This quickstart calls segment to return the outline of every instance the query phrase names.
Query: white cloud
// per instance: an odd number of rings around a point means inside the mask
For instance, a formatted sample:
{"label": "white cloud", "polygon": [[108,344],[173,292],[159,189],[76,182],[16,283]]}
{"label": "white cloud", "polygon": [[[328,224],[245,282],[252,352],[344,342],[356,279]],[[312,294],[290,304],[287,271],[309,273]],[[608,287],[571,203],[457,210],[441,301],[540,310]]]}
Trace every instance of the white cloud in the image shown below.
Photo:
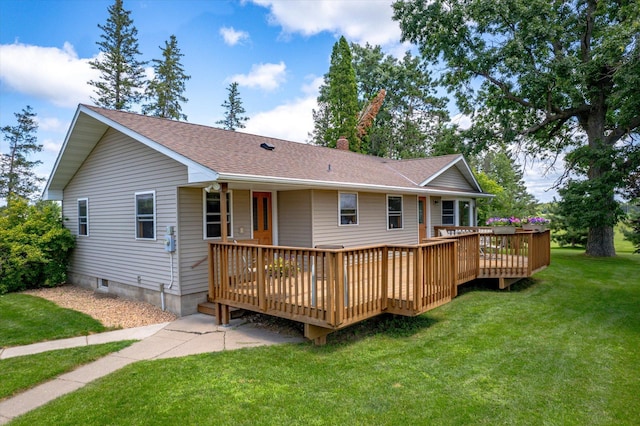
{"label": "white cloud", "polygon": [[255,114],[246,124],[246,128],[242,130],[244,132],[277,138],[291,141],[304,142],[308,139],[308,133],[313,126],[312,110],[317,107],[315,95],[300,99],[278,106],[272,110]]}
{"label": "white cloud", "polygon": [[305,95],[314,97],[314,99],[318,97],[320,87],[324,82],[324,77],[318,77],[310,75],[305,78],[311,82],[302,86],[301,90]]}
{"label": "white cloud", "polygon": [[67,107],[72,107],[80,103],[89,103],[93,88],[86,82],[98,78],[99,73],[91,68],[88,63],[90,59],[82,59],[78,57],[72,45],[65,43],[62,49],[51,47],[44,47],[15,43],[11,44],[0,45],[0,80],[11,90],[49,101],[58,106]]}
{"label": "white cloud", "polygon": [[50,132],[63,133],[67,130],[69,123],[65,123],[55,117],[47,117],[45,118],[37,116],[36,120],[38,124],[38,130],[43,131]]}
{"label": "white cloud", "polygon": [[326,31],[339,35],[344,35],[349,42],[354,42],[361,44],[368,42],[373,45],[391,45],[399,43],[401,34],[398,22],[392,20],[392,0],[365,1],[367,0],[347,1],[324,0],[308,1],[268,0],[251,0],[256,4],[268,8],[270,12],[269,20],[271,24],[282,26],[284,33],[300,33],[306,36],[314,35]]}
{"label": "white cloud", "polygon": [[451,117],[451,123],[454,124],[458,125],[460,129],[465,130],[469,129],[471,127],[472,123],[471,117],[467,115],[460,113]]}
{"label": "white cloud", "polygon": [[247,123],[244,132],[304,143],[308,140],[308,134],[314,127],[312,111],[317,108],[317,97],[319,92],[319,88],[323,81],[323,78],[310,75],[305,78],[310,83],[302,85],[301,91],[305,96],[282,104],[269,111],[261,112],[253,115]]}
{"label": "white cloud", "polygon": [[245,40],[249,40],[249,33],[245,31],[238,31],[231,27],[222,27],[219,31],[227,45],[233,46]]}
{"label": "white cloud", "polygon": [[249,74],[237,74],[231,77],[230,80],[238,83],[239,85],[254,88],[259,88],[270,91],[274,90],[279,87],[279,85],[285,81],[286,73],[286,65],[282,61],[277,64],[270,63],[253,65]]}
{"label": "white cloud", "polygon": [[62,142],[57,142],[51,139],[46,139],[42,141],[42,143],[44,151],[53,152],[53,153],[57,153],[61,150]]}

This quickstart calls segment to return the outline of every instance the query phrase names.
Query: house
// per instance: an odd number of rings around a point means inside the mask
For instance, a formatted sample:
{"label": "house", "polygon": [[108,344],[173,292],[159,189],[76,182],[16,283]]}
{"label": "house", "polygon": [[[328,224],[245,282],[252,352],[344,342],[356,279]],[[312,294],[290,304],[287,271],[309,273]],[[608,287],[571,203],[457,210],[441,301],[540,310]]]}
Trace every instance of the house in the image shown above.
{"label": "house", "polygon": [[458,155],[406,160],[394,160],[348,152],[348,141],[341,139],[336,149],[281,140],[80,104],[45,188],[44,198],[62,201],[65,224],[77,237],[69,271],[69,282],[86,287],[153,303],[181,315],[195,313],[199,303],[207,300],[209,273],[207,265],[208,242],[222,240],[252,240],[261,244],[309,248],[335,245],[353,247],[375,244],[416,244],[434,235],[434,226],[476,226],[476,199],[491,196],[483,192],[463,157]]}

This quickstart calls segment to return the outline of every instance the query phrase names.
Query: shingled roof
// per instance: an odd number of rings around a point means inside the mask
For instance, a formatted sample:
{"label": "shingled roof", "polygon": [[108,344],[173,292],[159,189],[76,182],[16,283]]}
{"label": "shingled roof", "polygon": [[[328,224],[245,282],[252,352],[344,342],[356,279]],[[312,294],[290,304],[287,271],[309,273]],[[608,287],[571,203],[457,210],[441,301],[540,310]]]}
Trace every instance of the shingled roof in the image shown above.
{"label": "shingled roof", "polygon": [[[50,194],[61,191],[107,129],[111,127],[189,166],[190,182],[218,180],[223,181],[266,181],[276,184],[292,183],[347,187],[394,188],[413,192],[428,189],[424,186],[433,178],[451,167],[458,167],[473,188],[478,188],[476,194],[483,194],[461,155],[453,155],[407,160],[393,160],[336,149],[260,136],[189,123],[84,105],[80,105],[45,190]],[[274,149],[263,149],[262,144],[267,144]]]}

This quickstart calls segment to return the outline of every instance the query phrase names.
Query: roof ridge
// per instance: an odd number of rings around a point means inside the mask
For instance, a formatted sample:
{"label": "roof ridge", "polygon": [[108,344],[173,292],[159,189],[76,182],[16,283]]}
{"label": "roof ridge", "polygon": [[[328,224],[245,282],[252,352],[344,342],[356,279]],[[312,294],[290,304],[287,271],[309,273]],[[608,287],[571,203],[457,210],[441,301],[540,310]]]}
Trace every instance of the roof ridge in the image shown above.
{"label": "roof ridge", "polygon": [[104,111],[111,113],[133,115],[145,119],[154,119],[159,120],[173,124],[189,126],[193,126],[206,129],[211,129],[222,132],[236,135],[240,134],[265,140],[279,141],[285,143],[289,143],[330,150],[340,152],[349,155],[357,155],[363,157],[369,158],[375,161],[381,160],[394,162],[401,161],[385,157],[379,157],[375,155],[356,152],[348,150],[340,150],[336,148],[305,142],[300,142],[276,137],[260,135],[258,134],[224,129],[214,126],[177,120],[161,117],[147,115],[132,111],[127,111],[111,109],[87,104],[79,104],[97,112]]}

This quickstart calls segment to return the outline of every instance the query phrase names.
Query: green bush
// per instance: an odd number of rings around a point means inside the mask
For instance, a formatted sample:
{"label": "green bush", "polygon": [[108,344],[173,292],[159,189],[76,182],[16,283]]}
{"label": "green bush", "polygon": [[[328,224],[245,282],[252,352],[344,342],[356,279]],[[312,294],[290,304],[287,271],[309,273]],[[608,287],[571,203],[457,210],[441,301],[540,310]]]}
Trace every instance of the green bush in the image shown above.
{"label": "green bush", "polygon": [[60,207],[55,203],[41,201],[31,205],[25,199],[15,197],[10,199],[7,207],[0,211],[0,294],[33,288],[44,287],[52,287],[65,281],[70,252],[75,243],[74,237],[69,230],[63,227]]}

